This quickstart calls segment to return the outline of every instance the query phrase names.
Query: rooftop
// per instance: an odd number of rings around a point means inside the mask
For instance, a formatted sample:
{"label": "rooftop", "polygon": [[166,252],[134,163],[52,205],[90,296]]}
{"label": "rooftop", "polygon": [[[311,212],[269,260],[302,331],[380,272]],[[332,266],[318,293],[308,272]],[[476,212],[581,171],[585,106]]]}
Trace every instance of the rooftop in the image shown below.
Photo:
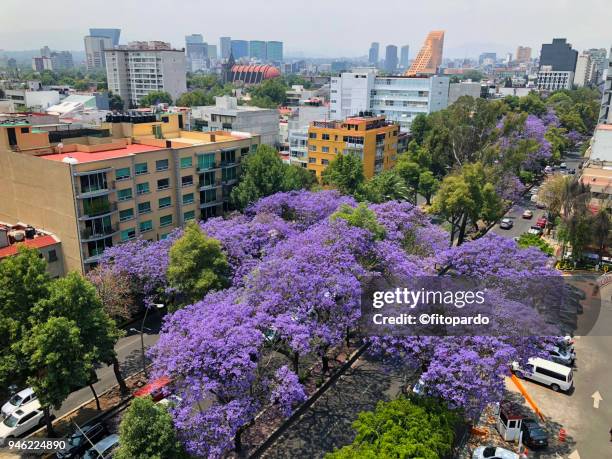
{"label": "rooftop", "polygon": [[143,153],[151,151],[160,150],[161,147],[139,144],[131,144],[122,148],[101,150],[93,152],[81,151],[75,151],[66,153],[62,153],[40,156],[45,159],[55,161],[62,161],[68,158],[72,158],[79,163],[85,163],[104,160],[119,158],[135,154]]}
{"label": "rooftop", "polygon": [[[37,249],[53,245],[60,242],[58,238],[51,234],[36,230],[34,236],[30,238],[24,237],[22,241],[15,241],[13,237],[9,236],[7,238],[8,245],[4,247],[0,247],[0,259],[17,254],[20,246],[24,246]],[[11,225],[0,223],[0,231],[6,232],[9,234],[13,231],[25,231],[28,226],[21,224]]]}

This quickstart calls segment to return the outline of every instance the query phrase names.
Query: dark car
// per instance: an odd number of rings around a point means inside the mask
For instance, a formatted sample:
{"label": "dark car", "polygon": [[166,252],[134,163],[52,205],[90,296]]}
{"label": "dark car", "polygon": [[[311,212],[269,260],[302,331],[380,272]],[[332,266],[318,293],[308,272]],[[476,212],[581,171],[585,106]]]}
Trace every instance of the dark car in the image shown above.
{"label": "dark car", "polygon": [[512,228],[513,226],[513,221],[507,218],[503,218],[505,219],[502,219],[499,225],[501,229],[505,229],[508,230]]}
{"label": "dark car", "polygon": [[104,424],[100,423],[95,423],[93,424],[81,426],[80,429],[76,429],[73,434],[67,438],[67,442],[68,446],[66,450],[56,453],[56,457],[59,459],[74,459],[78,458],[95,444],[109,434],[108,430]]}
{"label": "dark car", "polygon": [[522,423],[521,428],[523,435],[522,439],[524,444],[533,449],[542,448],[548,447],[548,436],[547,432],[543,429],[535,419],[527,418],[528,419],[523,419]]}

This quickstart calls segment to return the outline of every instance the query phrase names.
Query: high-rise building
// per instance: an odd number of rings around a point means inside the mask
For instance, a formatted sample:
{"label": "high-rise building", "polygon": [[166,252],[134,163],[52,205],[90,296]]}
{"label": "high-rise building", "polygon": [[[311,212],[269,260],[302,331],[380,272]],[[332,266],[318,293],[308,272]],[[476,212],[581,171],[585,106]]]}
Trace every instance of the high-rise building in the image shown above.
{"label": "high-rise building", "polygon": [[392,168],[396,163],[399,128],[396,124],[388,122],[384,116],[375,116],[370,113],[366,112],[342,121],[313,121],[308,128],[308,161],[307,168],[315,173],[317,178],[321,179],[322,173],[333,160],[340,154],[354,154],[361,158],[363,163],[364,175],[369,178],[382,171]]}
{"label": "high-rise building", "polygon": [[378,42],[372,42],[369,51],[368,58],[369,64],[373,66],[377,66],[379,62],[379,50],[380,46]]}
{"label": "high-rise building", "polygon": [[412,64],[406,75],[411,76],[419,74],[436,74],[442,62],[444,38],[444,31],[439,30],[437,31],[431,31],[428,35],[423,45]]}
{"label": "high-rise building", "polygon": [[235,59],[237,59],[249,57],[249,42],[245,40],[231,40],[231,53]]}
{"label": "high-rise building", "polygon": [[267,41],[267,60],[270,62],[277,63],[279,64],[283,62],[283,42],[279,41]]}
{"label": "high-rise building", "polygon": [[183,93],[186,92],[186,59],[183,51],[172,49],[169,43],[158,42],[135,42],[130,45],[105,51],[106,71],[109,91],[119,95],[128,107],[139,107],[140,99],[151,92],[158,91],[164,91],[169,93],[174,101]]}
{"label": "high-rise building", "polygon": [[249,57],[263,62],[267,60],[267,45],[265,41],[255,40],[251,40],[249,43]]}
{"label": "high-rise building", "polygon": [[45,57],[50,58],[51,56],[51,51],[49,47],[47,46],[43,46],[45,47],[41,48],[40,53],[41,57]]}
{"label": "high-rise building", "polygon": [[53,70],[53,68],[52,61],[50,57],[42,56],[40,57],[33,57],[32,60],[32,68],[34,71],[41,72],[45,70]]}
{"label": "high-rise building", "polygon": [[594,75],[594,83],[598,83],[603,80],[604,72],[608,65],[607,56],[607,50],[604,48],[592,48],[583,52],[590,56],[593,63],[595,67],[596,75]]}
{"label": "high-rise building", "polygon": [[479,65],[492,65],[496,62],[497,56],[495,52],[485,52],[480,54],[479,59],[478,61]]}
{"label": "high-rise building", "polygon": [[517,47],[516,56],[516,61],[519,63],[527,63],[531,61],[532,55],[532,51],[531,47],[519,46]]}
{"label": "high-rise building", "polygon": [[74,67],[73,56],[69,51],[60,51],[58,52],[51,52],[50,57],[52,65],[53,70],[69,69]]}
{"label": "high-rise building", "polygon": [[552,66],[547,65],[545,66],[540,66],[539,70],[538,70],[536,86],[539,90],[546,91],[555,91],[563,89],[571,89],[574,81],[574,71],[563,71],[553,70]]}
{"label": "high-rise building", "polygon": [[105,68],[105,56],[104,49],[113,49],[112,39],[108,37],[85,36],[84,40],[86,59],[86,65],[88,70]]}
{"label": "high-rise building", "polygon": [[578,55],[578,51],[572,49],[572,45],[564,38],[554,38],[551,44],[543,44],[541,48],[540,59],[539,65],[541,70],[544,67],[550,67],[550,70],[557,72],[575,72],[577,59]]}
{"label": "high-rise building", "polygon": [[612,55],[612,49],[610,49],[610,59],[606,62],[607,72],[606,78],[603,87],[603,92],[601,105],[599,119],[599,123],[608,124],[612,124]]}
{"label": "high-rise building", "polygon": [[407,70],[409,66],[409,45],[405,45],[401,47],[400,52],[400,61],[399,65],[403,70]]}
{"label": "high-rise building", "polygon": [[387,45],[385,51],[385,71],[390,74],[393,74],[397,72],[398,63],[398,59],[397,46],[393,45]]}
{"label": "high-rise building", "polygon": [[225,59],[229,58],[231,50],[231,37],[220,37],[220,47],[221,59]]}
{"label": "high-rise building", "polygon": [[208,58],[208,45],[205,43],[201,34],[193,34],[185,37],[186,46],[185,50],[186,56],[187,69],[191,71],[197,71],[203,69]]}
{"label": "high-rise building", "polygon": [[208,56],[209,59],[218,59],[218,56],[217,45],[208,44],[207,46]]}
{"label": "high-rise building", "polygon": [[227,205],[232,187],[237,183],[242,159],[257,148],[259,136],[246,133],[184,131],[183,113],[163,113],[158,115],[136,116],[110,116],[100,129],[71,129],[65,126],[57,130],[33,131],[28,123],[0,124],[0,166],[6,175],[0,182],[0,221],[24,221],[53,232],[61,241],[65,269],[86,272],[96,264],[105,249],[136,238],[156,240],[165,238],[173,229],[193,220],[220,216]]}
{"label": "high-rise building", "polygon": [[106,37],[111,39],[111,46],[114,47],[119,45],[119,41],[121,29],[109,28],[89,28],[89,35],[95,37]]}
{"label": "high-rise building", "polygon": [[597,68],[595,62],[591,58],[590,54],[586,53],[580,53],[577,59],[576,67],[573,84],[578,87],[582,87],[591,85],[595,80],[597,76]]}
{"label": "high-rise building", "polygon": [[376,76],[376,69],[356,69],[331,78],[330,87],[330,119],[341,120],[365,111],[370,111],[376,114],[384,114],[388,120],[399,124],[402,131],[408,132],[412,122],[418,114],[426,114],[446,108],[448,105],[450,77],[440,76],[407,78],[406,76]]}

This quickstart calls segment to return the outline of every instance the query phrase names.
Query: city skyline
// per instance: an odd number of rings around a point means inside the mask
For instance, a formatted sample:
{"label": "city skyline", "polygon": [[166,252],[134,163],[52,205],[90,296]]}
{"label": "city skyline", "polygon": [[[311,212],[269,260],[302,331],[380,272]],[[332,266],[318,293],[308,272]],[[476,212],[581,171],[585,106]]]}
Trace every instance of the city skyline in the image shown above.
{"label": "city skyline", "polygon": [[[444,55],[450,58],[473,57],[487,50],[502,54],[515,51],[518,45],[533,47],[534,54],[539,53],[540,46],[554,38],[565,38],[578,50],[596,47],[609,48],[612,40],[606,32],[611,14],[599,14],[607,10],[605,0],[586,0],[580,9],[573,8],[569,1],[555,2],[555,9],[543,2],[535,4],[526,0],[517,0],[510,9],[500,0],[485,3],[481,0],[470,1],[468,5],[459,6],[449,0],[442,0],[433,5],[415,5],[393,0],[387,5],[397,12],[386,18],[384,27],[374,31],[370,22],[374,7],[365,2],[347,10],[341,2],[333,3],[313,0],[303,14],[288,18],[281,28],[260,29],[257,16],[267,17],[283,10],[285,4],[276,0],[254,5],[244,0],[216,6],[215,16],[232,18],[227,21],[218,20],[201,22],[199,12],[206,13],[206,7],[201,2],[186,0],[181,9],[170,10],[160,1],[133,0],[128,7],[116,0],[108,0],[106,9],[98,11],[93,19],[83,15],[79,4],[73,0],[60,0],[53,5],[37,4],[38,14],[25,24],[21,20],[0,26],[0,42],[4,51],[20,51],[38,49],[45,44],[54,49],[78,51],[83,48],[82,40],[90,28],[107,27],[122,29],[122,42],[137,40],[164,40],[179,48],[184,47],[184,35],[201,32],[206,42],[219,45],[219,37],[224,36],[246,40],[278,40],[286,42],[286,56],[323,57],[365,57],[371,42],[380,42],[381,46],[408,44],[416,50],[429,30],[442,29],[447,33]],[[325,31],[315,42],[311,37],[312,29],[309,21],[304,21],[304,14],[324,6],[328,14],[317,19],[319,30]],[[24,10],[18,0],[5,0],[2,7],[5,18],[19,16]],[[354,31],[362,28],[373,32],[357,36]],[[142,11],[148,11],[147,20],[142,21]],[[156,16],[157,8],[164,13]],[[478,22],[479,28],[469,27]],[[501,13],[504,21],[497,21]],[[410,27],[405,21],[410,17]],[[183,15],[188,8],[190,15]],[[355,39],[345,40],[346,35]]]}

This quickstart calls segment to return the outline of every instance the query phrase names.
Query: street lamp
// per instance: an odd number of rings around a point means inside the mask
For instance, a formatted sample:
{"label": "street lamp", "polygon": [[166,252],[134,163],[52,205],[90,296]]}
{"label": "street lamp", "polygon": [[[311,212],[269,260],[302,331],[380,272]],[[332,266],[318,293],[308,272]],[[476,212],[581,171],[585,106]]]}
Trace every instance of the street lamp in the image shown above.
{"label": "street lamp", "polygon": [[161,309],[166,305],[157,303],[159,304],[153,304],[152,307],[146,307],[140,332],[141,348],[142,364],[144,376],[148,378],[148,373],[146,367],[145,351],[144,338],[144,332],[146,319],[149,311],[153,307]]}

